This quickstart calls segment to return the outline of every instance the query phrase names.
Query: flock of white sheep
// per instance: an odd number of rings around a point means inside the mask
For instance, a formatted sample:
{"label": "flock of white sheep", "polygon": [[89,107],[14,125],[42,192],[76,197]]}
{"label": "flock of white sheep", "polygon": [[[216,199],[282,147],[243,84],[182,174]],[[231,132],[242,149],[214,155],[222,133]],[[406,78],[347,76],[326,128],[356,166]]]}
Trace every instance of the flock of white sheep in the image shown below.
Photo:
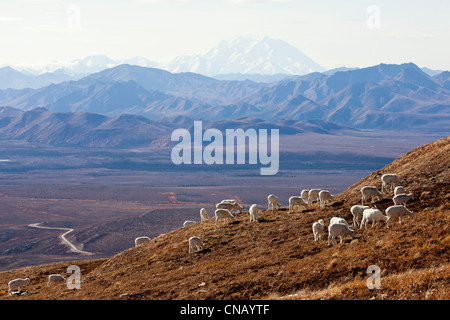
{"label": "flock of white sheep", "polygon": [[[409,200],[414,199],[414,195],[406,192],[400,180],[396,174],[385,174],[381,176],[382,186],[381,193],[375,186],[366,186],[361,189],[362,201],[362,205],[353,205],[350,209],[353,219],[352,225],[348,224],[344,218],[338,217],[332,217],[328,226],[328,245],[330,245],[330,239],[335,246],[335,238],[339,236],[341,244],[346,235],[354,237],[355,232],[353,228],[358,226],[367,228],[367,223],[372,222],[372,228],[381,221],[386,222],[387,229],[398,218],[401,225],[403,215],[408,215],[411,219],[414,213],[406,208],[406,204]],[[302,206],[306,209],[316,201],[322,209],[330,202],[334,200],[334,196],[328,190],[314,189],[308,190],[304,189],[299,196],[293,196],[289,198],[289,213],[294,213],[295,206],[299,212]],[[229,220],[233,222],[235,218],[232,212],[236,210],[241,214],[244,207],[235,200],[231,199],[226,199],[216,204],[215,217],[215,224],[218,225],[220,219],[225,223]],[[394,195],[393,199],[394,205],[389,207],[385,210],[386,216],[375,206],[371,207],[366,205],[369,199],[373,203],[377,199],[382,200],[382,192],[390,192],[394,191]],[[320,219],[312,224],[312,229],[315,242],[320,239],[325,230],[324,219]],[[189,237],[189,254],[193,252],[198,252],[204,249],[204,244],[202,240],[196,236]],[[12,294],[14,290],[20,289],[25,285],[29,284],[30,278],[19,278],[10,281],[8,284],[9,289],[8,293]],[[268,197],[268,210],[280,209],[281,205],[278,199],[275,195],[271,194]],[[250,223],[258,221],[259,206],[254,204],[249,207]],[[66,280],[61,275],[52,273],[49,277],[48,287],[53,282]],[[135,238],[135,247],[152,240],[148,236],[143,236]],[[202,222],[209,219],[207,212],[205,208],[200,208],[200,217]],[[184,227],[197,223],[197,221],[184,221]]]}

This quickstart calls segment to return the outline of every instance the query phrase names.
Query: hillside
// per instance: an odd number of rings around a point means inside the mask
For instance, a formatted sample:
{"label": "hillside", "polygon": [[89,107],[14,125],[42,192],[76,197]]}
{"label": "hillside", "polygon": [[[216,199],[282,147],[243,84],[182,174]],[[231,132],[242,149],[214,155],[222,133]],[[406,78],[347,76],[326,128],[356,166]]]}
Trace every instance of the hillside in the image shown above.
{"label": "hillside", "polygon": [[[142,246],[126,250],[109,259],[79,263],[84,281],[80,290],[69,290],[62,284],[46,288],[48,274],[64,272],[70,262],[23,268],[0,273],[0,290],[7,290],[7,281],[19,277],[31,277],[26,296],[0,296],[0,299],[197,299],[229,300],[234,299],[450,299],[449,231],[450,221],[450,136],[410,151],[385,167],[371,174],[336,197],[332,205],[322,209],[315,207],[299,213],[288,214],[287,199],[281,199],[282,209],[273,211],[261,210],[258,223],[250,224],[248,213],[237,214],[234,222],[216,227],[213,219],[158,236]],[[322,217],[327,223],[331,216],[341,216],[351,223],[350,207],[361,202],[359,190],[364,185],[381,186],[380,175],[387,172],[399,174],[408,192],[413,192],[417,197],[406,206],[417,214],[413,218],[405,217],[402,225],[396,224],[387,230],[385,225],[356,230],[355,239],[346,238],[342,244],[327,246],[326,236],[314,243],[311,224]],[[367,269],[372,264],[381,268],[381,290],[370,290],[366,287]],[[205,242],[205,249],[198,253],[188,254],[188,238],[195,235]],[[383,211],[392,204],[390,194],[375,204]]]}

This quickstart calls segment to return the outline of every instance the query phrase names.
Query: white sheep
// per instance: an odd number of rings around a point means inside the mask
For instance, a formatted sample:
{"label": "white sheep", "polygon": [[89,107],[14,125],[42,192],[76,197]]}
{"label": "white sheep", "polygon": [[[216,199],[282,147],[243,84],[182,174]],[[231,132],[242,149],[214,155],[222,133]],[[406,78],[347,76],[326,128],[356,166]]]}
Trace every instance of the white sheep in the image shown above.
{"label": "white sheep", "polygon": [[362,220],[363,215],[363,211],[370,208],[369,206],[359,205],[355,205],[351,207],[350,210],[353,216],[353,227],[358,226],[359,226],[359,221]]}
{"label": "white sheep", "polygon": [[187,226],[196,224],[196,221],[186,220],[188,221],[186,221],[183,223],[183,227],[186,227]]}
{"label": "white sheep", "polygon": [[301,197],[306,201],[308,201],[309,191],[309,189],[303,189],[301,192]]}
{"label": "white sheep", "polygon": [[360,228],[362,228],[363,224],[365,228],[367,228],[367,224],[370,220],[372,223],[372,228],[376,225],[377,225],[379,221],[386,221],[387,217],[383,215],[381,211],[379,209],[375,208],[368,208],[370,209],[365,209],[363,212],[363,217],[360,226]]}
{"label": "white sheep", "polygon": [[330,219],[330,225],[333,224],[334,224],[338,223],[346,225],[351,228],[352,226],[348,224],[346,220],[344,218],[338,217],[333,217],[331,218]]}
{"label": "white sheep", "polygon": [[19,292],[21,292],[22,288],[24,285],[28,285],[30,283],[30,279],[28,278],[22,279],[24,278],[19,278],[9,281],[8,285],[9,291],[8,289],[8,294],[11,295],[14,290],[18,289]]}
{"label": "white sheep", "polygon": [[382,199],[382,195],[375,186],[364,186],[360,191],[362,195],[362,205],[364,205],[370,197],[373,204],[375,198],[380,200]]}
{"label": "white sheep", "polygon": [[393,219],[397,218],[398,216],[399,220],[400,225],[402,222],[402,216],[405,215],[409,215],[410,218],[412,218],[414,214],[415,213],[409,210],[404,206],[402,205],[395,205],[387,208],[386,211],[387,220],[386,223],[388,229],[390,224],[394,224]]}
{"label": "white sheep", "polygon": [[259,208],[257,204],[252,204],[254,205],[250,206],[249,211],[250,218],[250,222],[256,222],[258,217]]}
{"label": "white sheep", "polygon": [[229,210],[225,209],[216,209],[215,212],[215,224],[218,225],[218,221],[219,219],[223,219],[225,224],[228,219],[229,219],[232,221],[234,221],[234,217],[230,212]]}
{"label": "white sheep", "polygon": [[401,204],[406,205],[406,204],[409,200],[414,199],[414,194],[412,193],[408,193],[410,194],[400,194],[393,197],[393,201],[395,205],[399,205]]}
{"label": "white sheep", "polygon": [[302,197],[298,196],[293,196],[289,198],[289,213],[293,213],[294,211],[294,207],[298,207],[298,211],[300,211],[300,207],[303,206],[307,209],[307,203]]}
{"label": "white sheep", "polygon": [[278,210],[281,206],[281,205],[278,200],[278,199],[275,195],[271,194],[268,197],[268,210],[269,210],[271,206],[271,210],[274,210],[274,206],[278,207],[277,208]]}
{"label": "white sheep", "polygon": [[403,186],[397,186],[396,188],[395,186],[394,192],[394,196],[395,196],[399,194],[406,194],[406,191]]}
{"label": "white sheep", "polygon": [[391,190],[396,186],[401,186],[402,184],[399,178],[396,174],[385,174],[381,176],[382,186],[382,193],[385,189],[385,191]]}
{"label": "white sheep", "polygon": [[319,194],[321,190],[322,189],[310,189],[308,193],[308,203],[312,204],[314,200],[318,200],[316,201],[319,202]]}
{"label": "white sheep", "polygon": [[226,209],[230,211],[231,212],[234,210],[239,210],[239,213],[241,213],[244,207],[240,205],[236,202],[229,202],[225,201],[224,203],[223,201],[217,204],[216,205],[216,209]]}
{"label": "white sheep", "polygon": [[314,240],[316,241],[320,240],[322,234],[324,230],[324,223],[323,219],[321,219],[313,223],[312,228],[312,229],[314,236]]}
{"label": "white sheep", "polygon": [[343,241],[344,236],[349,235],[353,238],[355,233],[355,231],[348,226],[344,224],[339,223],[335,223],[328,226],[328,245],[330,245],[330,238],[332,241],[333,245],[335,245],[335,237],[339,236],[340,238],[340,243],[344,242]]}
{"label": "white sheep", "polygon": [[331,194],[328,190],[321,190],[319,193],[319,195],[320,207],[324,208],[328,201],[333,201],[335,196]]}
{"label": "white sheep", "polygon": [[48,278],[49,280],[47,284],[47,286],[51,286],[49,285],[53,282],[64,282],[67,280],[59,274],[50,274]]}
{"label": "white sheep", "polygon": [[204,221],[208,219],[209,218],[207,212],[205,208],[201,208],[200,211],[201,222],[202,221]]}
{"label": "white sheep", "polygon": [[204,249],[204,244],[200,238],[194,236],[189,239],[189,254],[196,251],[198,252]]}
{"label": "white sheep", "polygon": [[135,240],[135,246],[137,246],[150,241],[151,240],[150,238],[146,236],[141,236],[143,237],[137,237]]}

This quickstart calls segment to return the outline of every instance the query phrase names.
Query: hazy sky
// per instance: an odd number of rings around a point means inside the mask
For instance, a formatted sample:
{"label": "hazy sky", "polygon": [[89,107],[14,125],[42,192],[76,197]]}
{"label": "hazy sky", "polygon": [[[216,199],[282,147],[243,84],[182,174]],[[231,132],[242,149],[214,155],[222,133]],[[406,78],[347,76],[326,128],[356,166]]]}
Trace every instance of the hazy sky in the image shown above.
{"label": "hazy sky", "polygon": [[446,0],[305,0],[103,0],[1,0],[0,5],[0,65],[60,61],[65,62],[91,55],[104,54],[116,59],[140,56],[163,63],[175,56],[203,52],[216,45],[220,40],[243,36],[259,39],[265,36],[284,40],[295,46],[325,68],[332,68],[341,66],[362,67],[383,63],[413,62],[422,67],[426,66],[435,69],[450,69],[450,1]]}

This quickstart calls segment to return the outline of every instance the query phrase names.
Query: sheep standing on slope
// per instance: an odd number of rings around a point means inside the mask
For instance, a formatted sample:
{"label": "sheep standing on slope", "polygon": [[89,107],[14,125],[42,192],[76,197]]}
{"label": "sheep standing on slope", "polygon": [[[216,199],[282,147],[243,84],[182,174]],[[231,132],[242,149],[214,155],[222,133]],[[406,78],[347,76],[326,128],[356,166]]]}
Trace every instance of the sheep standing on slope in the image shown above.
{"label": "sheep standing on slope", "polygon": [[234,221],[234,217],[230,212],[229,210],[225,209],[219,209],[215,210],[215,224],[218,225],[218,221],[219,219],[223,219],[225,224],[227,220],[229,220]]}
{"label": "sheep standing on slope", "polygon": [[329,225],[328,230],[329,233],[328,238],[328,245],[330,245],[330,238],[332,241],[333,245],[335,245],[335,237],[339,236],[340,238],[340,243],[344,242],[343,241],[344,236],[349,235],[353,238],[355,233],[353,229],[344,224],[339,223],[336,223]]}
{"label": "sheep standing on slope", "polygon": [[254,205],[250,206],[249,211],[250,218],[250,222],[257,222],[258,215],[259,209],[258,205],[256,204],[252,204]]}
{"label": "sheep standing on slope", "polygon": [[399,205],[402,204],[406,206],[406,204],[409,200],[414,199],[414,194],[412,193],[408,193],[410,194],[400,194],[393,197],[393,201],[395,205]]}
{"label": "sheep standing on slope", "polygon": [[239,210],[239,213],[241,213],[244,207],[240,205],[236,202],[227,201],[223,201],[217,204],[216,205],[216,209],[226,209],[230,211],[231,212],[234,210]]}
{"label": "sheep standing on slope", "polygon": [[268,197],[268,211],[271,207],[271,210],[274,210],[274,206],[278,207],[277,208],[278,210],[281,206],[281,205],[278,200],[278,199],[275,195],[271,194]]}
{"label": "sheep standing on slope", "polygon": [[375,198],[380,200],[382,199],[382,195],[375,186],[364,186],[360,191],[362,195],[362,205],[363,205],[368,202],[367,201],[370,197],[373,204]]}
{"label": "sheep standing on slope", "polygon": [[386,210],[386,214],[387,218],[386,225],[388,229],[390,224],[394,224],[393,219],[397,218],[398,216],[399,220],[400,225],[402,222],[402,216],[405,215],[409,215],[410,218],[412,218],[414,214],[412,211],[408,210],[405,206],[401,205],[396,205],[389,207]]}
{"label": "sheep standing on slope", "polygon": [[385,174],[381,176],[382,186],[382,192],[385,191],[391,190],[395,187],[397,186],[401,186],[402,184],[399,178],[396,174]]}
{"label": "sheep standing on slope", "polygon": [[189,240],[189,254],[196,251],[198,252],[204,249],[204,244],[200,238],[198,237],[191,237]]}
{"label": "sheep standing on slope", "polygon": [[204,221],[208,219],[209,218],[207,212],[205,208],[201,208],[200,211],[201,222],[202,221]]}
{"label": "sheep standing on slope", "polygon": [[350,210],[353,216],[353,227],[359,226],[359,221],[362,220],[363,214],[363,210],[371,208],[368,206],[359,205],[355,205],[351,207]]}
{"label": "sheep standing on slope", "polygon": [[298,211],[300,211],[300,207],[303,206],[307,209],[307,204],[303,198],[299,196],[293,196],[289,198],[289,213],[293,213],[294,209],[294,207],[298,207]]}
{"label": "sheep standing on slope", "polygon": [[28,285],[30,283],[30,279],[29,278],[21,279],[23,278],[19,278],[9,281],[8,285],[9,291],[8,289],[8,294],[11,295],[14,290],[18,289],[19,292],[21,292],[22,288],[24,285]]}
{"label": "sheep standing on slope", "polygon": [[386,221],[387,217],[383,215],[381,211],[379,209],[375,208],[368,208],[370,209],[365,209],[363,212],[363,217],[360,226],[360,228],[362,228],[363,224],[365,228],[367,228],[367,224],[370,220],[372,223],[372,228],[376,225],[377,225],[379,221]]}
{"label": "sheep standing on slope", "polygon": [[314,240],[316,241],[320,240],[322,234],[324,230],[324,223],[323,219],[321,219],[313,223],[312,228],[314,236]]}
{"label": "sheep standing on slope", "polygon": [[321,190],[318,195],[319,197],[320,206],[321,208],[325,207],[328,201],[333,201],[335,196],[331,194],[328,190]]}
{"label": "sheep standing on slope", "polygon": [[196,224],[196,221],[192,221],[188,220],[189,221],[185,221],[183,224],[183,227],[186,227],[187,226]]}
{"label": "sheep standing on slope", "polygon": [[49,280],[47,284],[47,286],[50,286],[51,283],[56,282],[64,282],[67,280],[59,274],[52,274],[48,276]]}
{"label": "sheep standing on slope", "polygon": [[394,196],[401,194],[406,194],[406,191],[403,186],[397,186],[396,188],[395,186],[394,192]]}
{"label": "sheep standing on slope", "polygon": [[307,203],[311,204],[312,206],[313,201],[315,201],[319,202],[319,194],[321,190],[322,189],[310,189],[308,193],[308,199]]}
{"label": "sheep standing on slope", "polygon": [[135,240],[135,246],[138,246],[142,244],[150,241],[151,240],[150,238],[146,236],[141,236],[143,237],[137,237]]}
{"label": "sheep standing on slope", "polygon": [[301,192],[301,196],[305,201],[306,202],[308,201],[309,191],[309,189],[303,189]]}

